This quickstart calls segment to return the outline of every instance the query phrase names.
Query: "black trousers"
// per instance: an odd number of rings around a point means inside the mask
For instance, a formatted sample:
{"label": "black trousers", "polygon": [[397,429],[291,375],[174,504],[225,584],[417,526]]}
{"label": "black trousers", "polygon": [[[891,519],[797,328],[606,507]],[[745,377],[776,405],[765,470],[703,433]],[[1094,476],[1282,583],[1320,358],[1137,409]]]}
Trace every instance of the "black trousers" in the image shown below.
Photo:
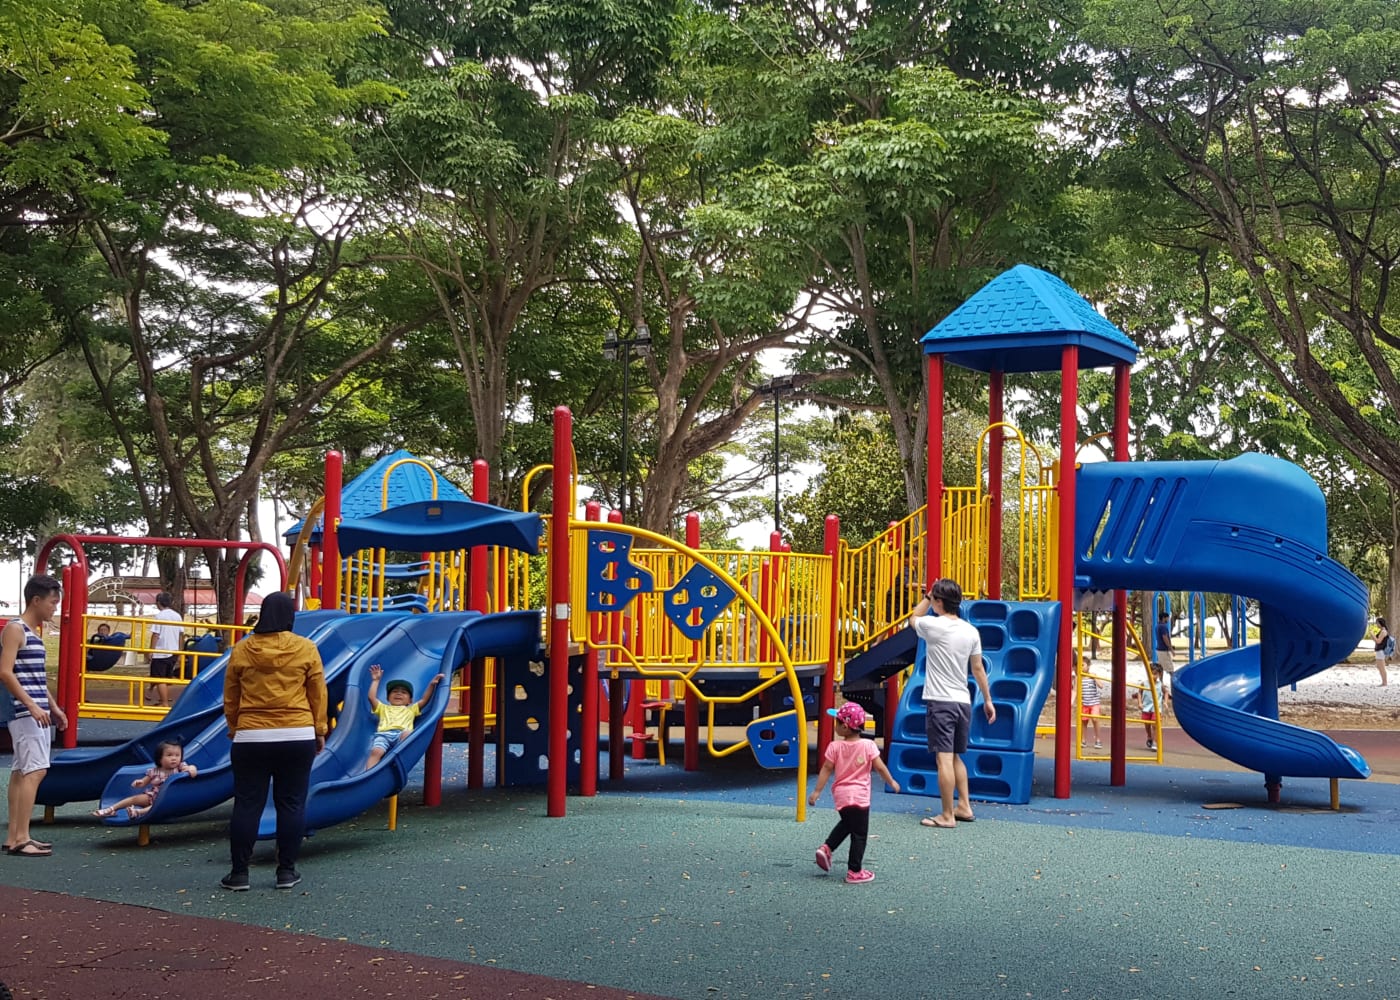
{"label": "black trousers", "polygon": [[849,835],[851,842],[848,857],[848,870],[854,872],[862,870],[867,843],[870,811],[868,807],[856,806],[847,806],[838,811],[839,819],[825,841],[828,848],[834,852]]}
{"label": "black trousers", "polygon": [[270,785],[277,819],[276,832],[278,868],[295,868],[305,831],[305,810],[311,767],[316,755],[316,740],[285,742],[235,742],[230,750],[234,784],[234,802],[229,831],[232,873],[244,874],[248,871]]}

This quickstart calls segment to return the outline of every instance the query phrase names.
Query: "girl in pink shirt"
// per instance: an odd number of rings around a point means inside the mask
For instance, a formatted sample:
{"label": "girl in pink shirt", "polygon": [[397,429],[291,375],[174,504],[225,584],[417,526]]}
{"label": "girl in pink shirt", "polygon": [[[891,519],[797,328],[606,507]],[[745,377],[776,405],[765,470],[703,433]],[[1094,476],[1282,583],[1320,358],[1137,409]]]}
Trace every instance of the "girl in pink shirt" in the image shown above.
{"label": "girl in pink shirt", "polygon": [[849,835],[851,840],[848,856],[848,870],[845,881],[850,884],[862,884],[874,880],[874,873],[863,868],[863,859],[867,843],[871,795],[871,770],[877,771],[892,792],[899,793],[900,787],[881,758],[875,743],[862,737],[866,714],[861,706],[853,702],[847,702],[838,709],[830,709],[827,713],[835,717],[837,738],[827,746],[815,789],[809,797],[809,805],[815,805],[827,783],[833,776],[832,793],[839,819],[824,843],[816,849],[815,863],[824,871],[830,871],[832,853]]}

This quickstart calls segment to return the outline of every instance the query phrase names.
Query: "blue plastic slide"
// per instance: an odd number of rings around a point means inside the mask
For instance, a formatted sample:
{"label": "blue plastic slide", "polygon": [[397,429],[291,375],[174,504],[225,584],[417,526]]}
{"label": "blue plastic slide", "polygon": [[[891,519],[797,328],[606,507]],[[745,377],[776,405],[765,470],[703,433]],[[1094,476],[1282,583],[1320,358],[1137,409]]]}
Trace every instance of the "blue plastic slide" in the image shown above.
{"label": "blue plastic slide", "polygon": [[[308,833],[355,817],[403,789],[412,771],[425,755],[438,724],[447,711],[451,694],[447,683],[439,684],[410,732],[400,739],[370,772],[365,767],[378,721],[368,702],[369,666],[378,662],[385,670],[380,693],[389,680],[404,679],[412,683],[415,699],[421,698],[429,681],[439,672],[449,679],[455,670],[474,658],[489,656],[536,656],[541,636],[539,611],[524,611],[487,615],[471,612],[429,614],[406,619],[363,649],[350,668],[343,707],[324,749],[314,762],[306,811]],[[265,839],[275,836],[275,813],[269,802],[262,818],[258,837]]]}
{"label": "blue plastic slide", "polygon": [[1322,734],[1277,720],[1277,689],[1318,673],[1348,658],[1365,631],[1369,595],[1361,581],[1326,555],[1326,508],[1321,492],[1308,474],[1286,461],[1250,453],[1225,462],[1093,463],[1079,469],[1076,527],[1076,586],[1093,589],[1202,590],[1245,595],[1259,600],[1261,643],[1215,655],[1175,672],[1172,704],[1181,726],[1194,740],[1222,757],[1271,777],[1367,778],[1371,770],[1360,754]]}
{"label": "blue plastic slide", "polygon": [[[228,799],[233,793],[229,738],[222,710],[223,670],[219,670],[218,703],[201,730],[184,742],[185,760],[198,768],[198,776],[192,779],[180,773],[165,783],[152,809],[135,822],[120,814],[103,821],[110,825],[154,823],[202,811]],[[348,668],[360,649],[405,617],[400,611],[347,616],[340,612],[297,613],[293,630],[306,633],[319,648],[330,694],[329,707],[333,713],[344,696]],[[132,794],[131,781],[141,777],[151,765],[149,760],[110,771],[104,785],[90,796],[108,805]],[[153,755],[155,744],[147,738],[148,754]]]}
{"label": "blue plastic slide", "polygon": [[[227,658],[226,653],[206,664],[183,690],[165,717],[145,734],[115,747],[83,747],[60,751],[54,755],[50,768],[39,788],[37,803],[46,806],[57,806],[70,802],[96,800],[116,771],[122,767],[140,765],[142,771],[151,766],[156,745],[170,739],[188,744],[215,721],[222,719],[223,671]],[[300,634],[313,637],[330,622],[345,615],[338,611],[318,611],[297,615],[294,629]]]}

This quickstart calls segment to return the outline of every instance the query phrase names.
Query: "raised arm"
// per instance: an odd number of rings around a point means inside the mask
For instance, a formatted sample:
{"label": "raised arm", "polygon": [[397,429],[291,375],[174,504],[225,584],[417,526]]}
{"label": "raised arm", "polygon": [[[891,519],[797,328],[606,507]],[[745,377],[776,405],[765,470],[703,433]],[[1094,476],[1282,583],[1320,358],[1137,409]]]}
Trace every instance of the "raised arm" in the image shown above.
{"label": "raised arm", "polygon": [[420,710],[426,707],[432,696],[437,685],[445,679],[445,674],[439,673],[431,679],[426,688],[423,696],[418,702],[418,707]]}
{"label": "raised arm", "polygon": [[378,687],[383,674],[382,666],[378,664],[372,664],[369,669],[371,681],[368,691],[368,699],[372,708],[377,708],[379,704],[379,700],[377,696]]}

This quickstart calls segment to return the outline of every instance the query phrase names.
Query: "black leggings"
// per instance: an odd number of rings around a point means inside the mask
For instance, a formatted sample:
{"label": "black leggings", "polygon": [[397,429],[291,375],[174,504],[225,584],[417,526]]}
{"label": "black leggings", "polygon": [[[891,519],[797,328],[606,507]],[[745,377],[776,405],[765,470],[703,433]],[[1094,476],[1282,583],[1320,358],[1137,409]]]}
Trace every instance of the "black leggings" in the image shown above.
{"label": "black leggings", "polygon": [[275,811],[278,867],[284,869],[295,868],[305,831],[305,809],[311,768],[316,755],[316,740],[284,742],[234,742],[230,751],[234,783],[234,805],[229,828],[232,869],[233,874],[246,874],[251,860],[270,784]]}
{"label": "black leggings", "polygon": [[839,819],[825,841],[828,848],[835,851],[849,835],[851,842],[848,857],[848,871],[855,872],[862,870],[864,856],[867,844],[870,811],[869,807],[857,806],[848,806],[839,810]]}

